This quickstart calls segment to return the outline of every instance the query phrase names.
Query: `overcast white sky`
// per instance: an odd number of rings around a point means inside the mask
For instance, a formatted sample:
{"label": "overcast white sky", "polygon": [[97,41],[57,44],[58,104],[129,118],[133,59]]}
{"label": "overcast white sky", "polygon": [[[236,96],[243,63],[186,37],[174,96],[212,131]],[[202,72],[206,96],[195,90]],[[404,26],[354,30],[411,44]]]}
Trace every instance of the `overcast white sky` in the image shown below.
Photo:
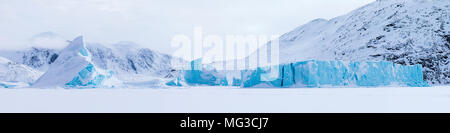
{"label": "overcast white sky", "polygon": [[34,46],[57,47],[64,47],[63,40],[70,40],[79,35],[84,35],[86,42],[109,44],[116,43],[120,41],[131,41],[161,52],[170,52],[170,42],[173,36],[179,34],[191,35],[195,26],[201,26],[206,34],[216,34],[220,35],[231,34],[282,34],[310,21],[317,18],[323,18],[328,19],[345,14],[352,10],[376,0],[0,0],[0,45],[2,49],[14,49]]}

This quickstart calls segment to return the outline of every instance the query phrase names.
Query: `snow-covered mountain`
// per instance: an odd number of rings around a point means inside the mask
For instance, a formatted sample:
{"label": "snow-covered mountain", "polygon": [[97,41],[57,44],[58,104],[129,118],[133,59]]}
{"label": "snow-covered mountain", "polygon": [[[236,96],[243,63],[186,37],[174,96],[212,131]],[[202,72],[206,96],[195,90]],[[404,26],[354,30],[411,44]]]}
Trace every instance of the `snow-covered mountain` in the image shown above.
{"label": "snow-covered mountain", "polygon": [[36,70],[32,68],[25,65],[14,62],[3,57],[0,57],[0,82],[15,82],[32,83],[42,75],[42,72]]}
{"label": "snow-covered mountain", "polygon": [[404,64],[408,65],[417,64],[421,64],[424,68],[424,79],[433,84],[450,84],[450,78],[450,4],[450,0],[377,0],[377,1],[355,10],[345,15],[334,18],[330,20],[316,19],[285,34],[280,37],[280,62],[285,63],[312,59],[325,60],[366,61],[391,61],[398,64]]}

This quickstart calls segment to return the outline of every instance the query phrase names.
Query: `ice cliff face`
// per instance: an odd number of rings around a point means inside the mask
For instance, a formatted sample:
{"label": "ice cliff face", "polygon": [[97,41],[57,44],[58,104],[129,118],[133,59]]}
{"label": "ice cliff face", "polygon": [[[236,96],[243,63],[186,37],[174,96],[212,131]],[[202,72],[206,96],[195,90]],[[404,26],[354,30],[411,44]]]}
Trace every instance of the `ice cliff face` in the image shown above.
{"label": "ice cliff face", "polygon": [[1,51],[0,55],[5,57],[13,61],[30,67],[36,69],[40,71],[45,71],[48,69],[49,65],[53,63],[56,59],[58,56],[58,50],[45,48],[44,48],[33,47],[26,50],[18,51]]}
{"label": "ice cliff face", "polygon": [[91,60],[91,55],[86,48],[85,44],[81,36],[73,40],[67,47],[60,51],[58,58],[50,65],[46,73],[45,73],[31,86],[36,87],[70,87],[68,88],[77,87],[86,87],[90,88],[95,87],[112,87],[119,83],[117,80],[109,82],[110,80],[114,80],[113,76],[114,72],[108,72],[104,70],[99,69],[95,66]]}
{"label": "ice cliff face", "polygon": [[189,70],[185,70],[184,73],[184,79],[187,84],[195,86],[198,85],[221,86],[228,86],[228,83],[226,75],[226,74],[231,72],[227,71],[220,72],[213,68],[206,65],[202,64],[202,59],[198,59],[190,62],[192,63],[190,64],[191,68]]}
{"label": "ice cliff face", "polygon": [[363,61],[390,61],[397,64],[409,65],[420,64],[424,67],[423,72],[424,79],[430,83],[437,84],[450,84],[450,78],[450,4],[450,0],[379,0],[342,16],[334,18],[330,20],[318,19],[297,28],[290,32],[285,34],[280,37],[280,60],[284,63],[289,63],[311,59],[322,60]]}

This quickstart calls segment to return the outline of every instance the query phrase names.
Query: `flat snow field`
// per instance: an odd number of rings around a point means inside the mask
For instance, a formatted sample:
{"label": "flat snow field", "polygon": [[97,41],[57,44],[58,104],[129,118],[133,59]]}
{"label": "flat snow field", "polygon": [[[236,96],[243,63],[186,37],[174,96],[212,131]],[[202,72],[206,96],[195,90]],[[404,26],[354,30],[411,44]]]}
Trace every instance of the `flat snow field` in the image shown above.
{"label": "flat snow field", "polygon": [[290,88],[268,89],[252,89],[209,87],[182,88],[160,89],[50,89],[0,89],[0,112],[140,112],[197,113],[213,112],[224,113],[235,112],[250,113],[254,112],[265,113],[273,112],[278,113],[290,112],[299,113],[306,112],[310,113],[333,112],[341,113],[386,112],[450,112],[450,86],[436,86],[421,88],[399,87],[367,88],[300,88],[294,89]]}

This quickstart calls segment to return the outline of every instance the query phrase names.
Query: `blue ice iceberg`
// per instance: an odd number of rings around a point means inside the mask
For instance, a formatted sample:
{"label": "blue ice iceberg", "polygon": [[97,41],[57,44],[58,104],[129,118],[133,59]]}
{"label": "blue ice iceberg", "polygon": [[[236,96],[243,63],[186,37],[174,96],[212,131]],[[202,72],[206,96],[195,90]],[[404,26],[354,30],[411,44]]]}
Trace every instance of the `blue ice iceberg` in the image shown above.
{"label": "blue ice iceberg", "polygon": [[182,78],[178,77],[177,78],[166,83],[167,86],[182,86],[181,82],[180,84],[181,79]]}
{"label": "blue ice iceberg", "polygon": [[184,78],[185,82],[189,85],[200,85],[219,86],[228,86],[228,83],[226,77],[216,70],[208,66],[203,67],[201,61],[203,60],[199,59],[198,59],[191,62],[191,69],[189,70],[185,70],[184,74]]}
{"label": "blue ice iceberg", "polygon": [[111,70],[108,75],[99,74],[95,69],[95,68],[92,64],[88,64],[88,66],[87,66],[79,72],[77,76],[76,76],[69,82],[64,85],[67,87],[73,88],[76,87],[90,87],[94,88],[102,85],[105,79],[107,79],[111,78],[114,73]]}

